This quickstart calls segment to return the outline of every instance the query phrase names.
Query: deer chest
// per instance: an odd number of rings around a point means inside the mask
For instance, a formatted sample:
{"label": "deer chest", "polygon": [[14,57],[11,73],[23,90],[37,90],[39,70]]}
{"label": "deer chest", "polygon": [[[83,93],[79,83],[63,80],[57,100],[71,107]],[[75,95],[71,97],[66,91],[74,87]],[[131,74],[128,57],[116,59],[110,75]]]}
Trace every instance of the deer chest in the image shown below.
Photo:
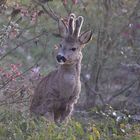
{"label": "deer chest", "polygon": [[76,84],[76,80],[75,75],[68,74],[64,74],[63,77],[64,83],[69,85],[70,86],[71,85],[72,86]]}
{"label": "deer chest", "polygon": [[60,84],[60,93],[62,97],[64,97],[68,98],[75,95],[73,94],[77,94],[78,91],[78,94],[81,88],[81,86],[80,79],[79,79],[74,75],[68,74],[64,74],[62,78],[64,79],[60,81],[62,82],[58,84]]}

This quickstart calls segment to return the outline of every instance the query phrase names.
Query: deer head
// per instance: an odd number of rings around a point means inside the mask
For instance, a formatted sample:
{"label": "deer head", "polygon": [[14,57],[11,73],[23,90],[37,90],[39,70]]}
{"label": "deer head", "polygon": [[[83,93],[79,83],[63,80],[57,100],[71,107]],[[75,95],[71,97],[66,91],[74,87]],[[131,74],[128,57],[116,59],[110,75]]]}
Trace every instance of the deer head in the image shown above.
{"label": "deer head", "polygon": [[80,16],[76,18],[75,14],[70,14],[69,18],[68,19],[68,24],[66,25],[62,19],[60,20],[59,21],[59,28],[60,34],[62,38],[62,39],[59,45],[58,44],[58,49],[56,58],[58,63],[61,64],[66,65],[71,64],[75,64],[82,56],[81,50],[85,45],[85,44],[89,42],[92,36],[92,32],[89,30],[82,33],[80,33],[81,29],[84,19],[82,16]]}

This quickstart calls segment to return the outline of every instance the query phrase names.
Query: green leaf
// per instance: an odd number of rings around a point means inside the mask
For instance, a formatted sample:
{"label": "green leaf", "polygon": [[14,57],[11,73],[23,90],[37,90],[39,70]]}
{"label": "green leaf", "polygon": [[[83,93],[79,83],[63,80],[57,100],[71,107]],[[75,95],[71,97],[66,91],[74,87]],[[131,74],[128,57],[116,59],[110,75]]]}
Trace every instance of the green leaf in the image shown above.
{"label": "green leaf", "polygon": [[77,121],[75,125],[76,131],[76,133],[81,136],[84,135],[84,131],[80,123],[78,122]]}
{"label": "green leaf", "polygon": [[89,140],[94,140],[93,136],[91,135],[89,135]]}

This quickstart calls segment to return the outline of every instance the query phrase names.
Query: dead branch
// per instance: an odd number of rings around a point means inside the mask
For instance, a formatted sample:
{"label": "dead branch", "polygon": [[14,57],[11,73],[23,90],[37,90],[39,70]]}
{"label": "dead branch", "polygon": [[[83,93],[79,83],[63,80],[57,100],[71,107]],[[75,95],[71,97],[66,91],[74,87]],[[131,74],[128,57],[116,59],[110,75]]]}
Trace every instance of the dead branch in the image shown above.
{"label": "dead branch", "polygon": [[23,42],[19,44],[14,48],[9,51],[0,58],[0,61],[6,57],[7,56],[18,48],[22,45],[22,46],[36,39],[37,38],[39,38],[43,35],[48,35],[48,31],[47,33],[45,32],[44,34],[44,32],[30,39]]}
{"label": "dead branch", "polygon": [[[21,73],[20,77],[21,76],[22,76],[30,70],[37,65],[40,60],[41,60],[42,56],[40,57],[39,58],[31,67],[30,67],[22,73]],[[11,83],[12,79],[12,78],[8,80],[7,80],[3,86],[1,88],[0,86],[0,90],[9,84],[10,81]],[[16,76],[13,78],[16,78],[20,76]]]}
{"label": "dead branch", "polygon": [[124,93],[134,85],[139,79],[137,79],[131,82],[130,83],[130,84],[123,88],[115,92],[115,94],[110,97],[107,102],[107,104],[109,104],[117,97],[123,94]]}
{"label": "dead branch", "polygon": [[46,2],[47,8],[44,6],[45,5],[40,2],[35,0],[34,1],[37,5],[41,6],[45,13],[48,15],[54,20],[58,22],[60,18],[61,17],[57,15],[54,11],[55,10],[52,10],[48,3],[49,2]]}
{"label": "dead branch", "polygon": [[83,82],[85,85],[91,92],[99,97],[103,105],[105,105],[105,102],[101,94],[102,93],[100,93],[94,89],[92,88],[91,87],[88,83],[88,82],[83,73],[81,73],[81,76],[83,80]]}

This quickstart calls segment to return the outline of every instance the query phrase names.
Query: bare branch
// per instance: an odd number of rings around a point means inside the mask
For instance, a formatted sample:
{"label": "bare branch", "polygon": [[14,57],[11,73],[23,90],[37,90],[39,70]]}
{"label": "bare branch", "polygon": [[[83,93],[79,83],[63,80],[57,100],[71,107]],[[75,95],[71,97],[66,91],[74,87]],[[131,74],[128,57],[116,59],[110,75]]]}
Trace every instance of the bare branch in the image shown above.
{"label": "bare branch", "polygon": [[114,99],[119,96],[123,94],[124,92],[125,94],[125,90],[126,91],[132,87],[139,79],[137,79],[131,82],[130,83],[130,84],[123,88],[117,91],[116,92],[116,93],[109,98],[107,102],[109,105],[113,100]]}
{"label": "bare branch", "polygon": [[99,96],[100,99],[103,105],[105,105],[105,102],[101,94],[102,93],[100,93],[92,88],[91,87],[88,83],[88,82],[85,77],[83,73],[81,73],[81,76],[85,85],[86,86],[87,86],[90,91],[94,94],[98,96]]}
{"label": "bare branch", "polygon": [[[19,75],[21,76],[28,72],[30,70],[37,65],[40,60],[41,60],[42,56],[42,54],[40,58],[39,56],[39,59],[30,67],[22,73],[20,74],[22,75]],[[0,86],[0,90],[9,84],[10,81],[11,83],[12,79],[12,78],[8,80],[7,80],[5,84],[1,87]],[[20,76],[17,76],[13,77],[16,78]]]}
{"label": "bare branch", "polygon": [[26,44],[36,39],[37,38],[42,37],[40,36],[45,35],[49,34],[45,32],[44,34],[44,32],[30,39],[19,44],[14,48],[9,51],[0,58],[0,61],[6,57],[7,56],[18,48],[22,45]]}
{"label": "bare branch", "polygon": [[[36,4],[38,4],[39,6],[41,6],[44,11],[46,14],[49,15],[52,19],[58,22],[59,19],[60,19],[60,16],[57,15],[51,8],[49,5],[47,1],[47,8],[41,2],[34,0],[36,2]],[[48,9],[47,9],[48,8]]]}

